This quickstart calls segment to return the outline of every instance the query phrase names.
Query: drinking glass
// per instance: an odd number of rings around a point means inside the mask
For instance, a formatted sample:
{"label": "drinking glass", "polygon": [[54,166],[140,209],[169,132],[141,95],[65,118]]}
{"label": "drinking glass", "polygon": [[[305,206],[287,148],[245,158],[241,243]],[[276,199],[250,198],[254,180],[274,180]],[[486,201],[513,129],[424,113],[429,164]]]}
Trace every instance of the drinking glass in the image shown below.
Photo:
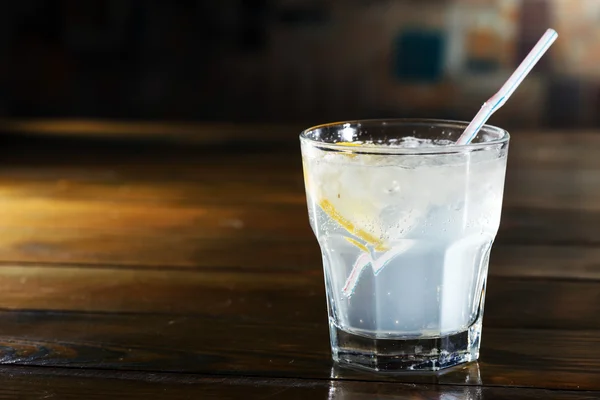
{"label": "drinking glass", "polygon": [[414,370],[435,370],[478,359],[489,256],[500,222],[509,134],[502,129],[485,125],[470,145],[453,145],[468,123],[439,120],[419,120],[403,119],[354,121],[321,125],[305,130],[300,137],[310,224],[321,248],[325,280],[332,354],[335,361],[377,371]]}

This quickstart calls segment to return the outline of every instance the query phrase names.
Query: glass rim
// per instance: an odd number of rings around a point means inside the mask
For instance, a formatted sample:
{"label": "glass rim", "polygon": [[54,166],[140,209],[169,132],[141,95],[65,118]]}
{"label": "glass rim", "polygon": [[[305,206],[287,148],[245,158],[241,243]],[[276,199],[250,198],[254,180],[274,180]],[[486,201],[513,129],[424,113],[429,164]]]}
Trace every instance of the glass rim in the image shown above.
{"label": "glass rim", "polygon": [[359,144],[352,146],[339,143],[328,143],[310,138],[308,134],[318,129],[339,127],[341,129],[350,125],[359,125],[384,126],[388,124],[393,125],[426,125],[441,126],[446,125],[449,127],[460,128],[464,130],[468,126],[469,122],[464,121],[441,119],[413,118],[391,118],[389,119],[365,119],[341,121],[322,124],[310,127],[302,131],[299,136],[300,141],[321,149],[341,152],[361,154],[400,154],[454,154],[488,149],[509,142],[510,138],[510,134],[504,129],[491,125],[486,124],[481,127],[481,130],[490,131],[500,134],[499,138],[483,142],[464,145],[436,146],[427,146],[414,148],[404,147],[378,146]]}

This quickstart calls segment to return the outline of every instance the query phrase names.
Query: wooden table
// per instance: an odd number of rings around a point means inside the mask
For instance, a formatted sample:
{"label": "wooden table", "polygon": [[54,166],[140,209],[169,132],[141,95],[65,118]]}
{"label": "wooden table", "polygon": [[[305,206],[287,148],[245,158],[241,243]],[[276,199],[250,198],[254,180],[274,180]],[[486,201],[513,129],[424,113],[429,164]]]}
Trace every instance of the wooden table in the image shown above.
{"label": "wooden table", "polygon": [[76,398],[93,396],[112,398],[221,398],[351,399],[372,398],[475,399],[579,399],[600,398],[600,159],[600,132],[514,133],[511,147],[502,227],[492,254],[480,361],[436,374],[406,374],[393,377],[341,369],[331,364],[323,281],[319,249],[308,225],[296,130],[266,139],[243,136],[209,144],[152,143],[3,136],[1,143],[0,194],[0,347],[1,373],[0,398]]}

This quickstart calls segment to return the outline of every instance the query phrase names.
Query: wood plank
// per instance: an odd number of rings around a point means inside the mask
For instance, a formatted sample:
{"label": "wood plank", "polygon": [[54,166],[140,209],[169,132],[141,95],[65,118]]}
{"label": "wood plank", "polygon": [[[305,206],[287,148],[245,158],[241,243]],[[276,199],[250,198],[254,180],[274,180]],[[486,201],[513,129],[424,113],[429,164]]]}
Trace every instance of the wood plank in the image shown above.
{"label": "wood plank", "polygon": [[[5,244],[0,251],[0,261],[87,263],[194,265],[204,249],[199,239],[230,241],[237,245],[245,240],[302,241],[315,242],[307,221],[305,200],[298,159],[289,166],[276,155],[265,161],[264,155],[233,158],[228,170],[228,158],[210,157],[201,164],[160,165],[118,166],[103,165],[82,169],[75,166],[44,168],[8,168],[0,172],[0,239]],[[517,191],[554,204],[555,208],[520,200],[512,202],[508,196],[497,243],[558,244],[600,244],[600,211],[596,211],[596,193],[579,188],[583,201],[594,205],[584,209],[576,209],[581,204],[576,197],[562,197],[568,204],[552,198],[547,191],[565,187],[561,183],[548,180],[543,189],[528,182],[529,189]],[[264,167],[272,161],[276,163],[272,168]],[[514,204],[527,204],[523,208]]]}
{"label": "wood plank", "polygon": [[[182,242],[177,243],[178,254],[165,254],[168,241],[160,247],[146,250],[135,247],[130,248],[131,255],[124,254],[117,259],[131,261],[123,264],[89,263],[85,264],[58,262],[49,263],[37,262],[34,256],[56,259],[52,252],[59,249],[48,248],[39,243],[37,248],[26,249],[30,257],[29,262],[1,262],[0,266],[20,268],[37,267],[47,267],[129,269],[145,268],[152,269],[190,269],[206,271],[267,273],[271,271],[290,270],[320,274],[322,261],[320,252],[316,239],[294,241],[282,240],[242,239],[225,241],[219,240],[204,239],[188,241],[184,246]],[[489,276],[555,278],[600,280],[600,249],[593,247],[571,246],[558,246],[510,245],[496,244],[493,249],[490,263]],[[142,263],[133,257],[146,254],[146,258],[141,258]]]}
{"label": "wood plank", "polygon": [[560,331],[484,328],[482,354],[479,364],[472,363],[435,374],[407,374],[391,375],[367,373],[338,367],[331,363],[326,323],[315,325],[300,321],[268,323],[247,321],[242,318],[128,314],[124,315],[104,314],[0,312],[0,346],[2,353],[1,363],[33,366],[221,374],[225,375],[373,381],[386,381],[429,384],[492,385],[579,390],[600,390],[600,382],[597,378],[600,373],[600,331]]}
{"label": "wood plank", "polygon": [[581,210],[595,212],[599,211],[600,192],[597,188],[600,183],[600,168],[590,169],[584,169],[574,166],[564,169],[543,169],[538,165],[527,166],[525,171],[518,170],[510,164],[507,171],[504,198],[504,205],[509,208],[549,209],[550,210],[561,209],[573,211]]}
{"label": "wood plank", "polygon": [[16,201],[20,198],[52,199],[66,201],[95,201],[108,200],[114,204],[135,202],[179,205],[218,204],[245,205],[254,206],[258,204],[291,204],[306,205],[302,176],[294,171],[286,175],[280,168],[278,173],[265,173],[264,169],[240,167],[245,169],[247,175],[242,180],[233,178],[230,173],[215,172],[206,175],[199,167],[189,168],[171,168],[165,171],[163,167],[154,165],[143,168],[120,168],[116,171],[96,168],[77,169],[72,167],[52,168],[45,168],[41,171],[30,168],[5,168],[0,174],[0,185],[3,195],[9,200]]}
{"label": "wood plank", "polygon": [[[217,152],[202,148],[101,144],[76,141],[63,148],[63,142],[59,141],[47,146],[38,144],[30,151],[26,142],[14,148],[8,147],[0,174],[0,239],[5,244],[0,251],[0,260],[29,262],[102,263],[149,265],[195,265],[206,246],[198,245],[199,239],[230,241],[237,245],[245,240],[314,241],[307,222],[304,192],[297,142],[292,152],[236,151]],[[543,138],[535,135],[515,141],[508,175],[504,215],[497,243],[558,244],[600,244],[600,219],[597,163],[589,151],[599,145],[594,135],[578,134],[568,140],[559,135],[551,136],[533,151],[531,145]]]}
{"label": "wood plank", "polygon": [[[237,248],[246,241],[271,240],[315,243],[307,221],[301,173],[288,173],[280,165],[267,171],[258,164],[261,156],[249,155],[238,160],[233,170],[222,169],[227,164],[220,159],[205,162],[210,170],[222,171],[203,174],[202,168],[192,165],[165,167],[160,165],[110,168],[103,166],[82,170],[73,166],[61,168],[8,168],[0,172],[0,192],[2,200],[0,211],[0,235],[4,244],[0,252],[0,260],[29,262],[100,263],[164,265],[194,265],[203,261],[199,255],[207,251],[203,239],[230,242]],[[506,206],[497,243],[560,244],[600,244],[600,212],[568,209],[518,208]],[[241,178],[235,170],[251,171]]]}
{"label": "wood plank", "polygon": [[598,211],[600,200],[599,180],[600,160],[595,156],[600,150],[600,140],[595,132],[555,132],[547,134],[543,133],[524,135],[515,134],[511,141],[507,172],[505,194],[505,205],[510,208],[521,208],[577,211],[581,210]]}
{"label": "wood plank", "polygon": [[[8,194],[4,196],[0,212],[0,239],[3,245],[0,251],[0,261],[137,264],[158,265],[162,264],[187,265],[197,262],[203,250],[202,240],[222,241],[237,244],[247,241],[264,240],[270,242],[303,242],[314,243],[315,239],[309,227],[305,204],[218,205],[204,204],[173,205],[158,199],[146,202],[137,201],[114,203],[109,200],[86,200],[50,199],[31,197],[12,197]],[[600,213],[594,214],[575,212],[506,209],[497,242],[501,244],[581,244],[594,245],[600,243]]]}
{"label": "wood plank", "polygon": [[266,238],[309,239],[312,235],[308,222],[306,206],[287,206],[271,207],[267,205],[254,207],[229,205],[214,206],[206,205],[176,207],[160,204],[155,205],[135,203],[121,204],[117,207],[109,202],[48,201],[31,198],[27,199],[23,198],[18,202],[4,202],[0,215],[2,219],[0,238],[7,246],[17,246],[28,238],[33,229],[40,242],[48,242],[64,240],[68,242],[80,238],[83,242],[126,237],[137,240],[154,237],[154,240],[180,236],[197,239],[203,238],[216,239]]}
{"label": "wood plank", "polygon": [[14,398],[17,394],[20,399],[54,398],[67,399],[89,398],[91,393],[100,398],[138,399],[189,399],[198,397],[212,399],[261,399],[270,398],[303,399],[308,398],[338,400],[372,399],[374,395],[379,399],[480,399],[489,400],[513,398],[530,400],[551,398],[561,400],[582,400],[600,397],[600,392],[529,389],[519,388],[458,386],[446,385],[420,385],[396,383],[324,380],[311,380],[280,378],[262,378],[228,377],[184,374],[138,373],[126,371],[117,372],[93,370],[73,370],[69,369],[17,367],[0,367],[0,398]]}
{"label": "wood plank", "polygon": [[[322,272],[319,267],[308,269],[247,269],[229,268],[206,270],[155,270],[120,268],[29,266],[25,267],[4,265],[0,269],[0,308],[8,310],[53,310],[127,313],[170,313],[175,315],[224,316],[241,316],[249,320],[272,320],[280,323],[298,321],[308,324],[322,324],[326,322],[325,296]],[[599,281],[491,276],[487,288],[485,325],[489,327],[580,330],[600,329],[600,285]]]}
{"label": "wood plank", "polygon": [[[79,168],[75,165],[45,167],[42,171],[29,167],[5,167],[0,174],[0,182],[6,194],[76,200],[105,198],[115,202],[139,200],[150,201],[158,199],[179,203],[185,200],[213,204],[219,202],[238,204],[252,204],[259,201],[274,202],[279,199],[301,205],[306,202],[300,164],[299,160],[280,162],[269,156],[270,170],[261,164],[247,164],[253,157],[245,157],[246,163],[239,160],[234,164],[207,163],[203,165],[171,165],[167,168],[159,163],[133,166],[123,165],[111,168],[98,166]],[[581,211],[596,212],[600,210],[600,192],[594,189],[600,185],[598,170],[571,170],[543,171],[533,170],[523,173],[508,172],[505,194],[505,208],[515,208]],[[203,173],[206,169],[211,169],[210,173]],[[248,196],[239,196],[243,192]]]}
{"label": "wood plank", "polygon": [[518,277],[527,277],[575,279],[600,280],[600,248],[583,246],[505,245],[494,245],[491,256],[489,274],[491,276]]}
{"label": "wood plank", "polygon": [[[19,259],[18,263],[7,261],[0,264],[24,267],[41,265],[87,267],[170,269],[186,268],[191,269],[224,269],[241,268],[248,270],[265,271],[275,269],[298,269],[302,270],[320,268],[322,261],[316,239],[300,240],[283,240],[252,238],[243,238],[223,240],[191,237],[181,239],[175,233],[160,240],[153,237],[143,236],[137,240],[130,239],[127,243],[128,249],[112,237],[104,238],[101,250],[95,241],[91,240],[84,246],[82,238],[73,237],[70,248],[64,248],[62,242],[48,240],[44,241],[25,241],[12,249],[0,249],[0,254],[4,254],[4,258],[12,260]],[[230,224],[235,227],[236,222],[231,220]],[[53,260],[50,264],[45,260]]]}
{"label": "wood plank", "polygon": [[[0,259],[28,261],[94,262],[152,264],[189,264],[197,260],[203,249],[196,244],[200,238],[240,241],[251,239],[312,237],[308,224],[302,177],[298,174],[295,180],[281,172],[264,174],[264,167],[256,168],[258,157],[237,158],[235,166],[249,173],[241,180],[230,172],[223,176],[219,163],[203,162],[211,173],[203,174],[201,169],[188,167],[181,169],[156,166],[147,169],[144,165],[116,171],[104,168],[81,171],[77,168],[31,169],[8,169],[0,173],[0,191],[2,198],[0,233],[3,243]],[[290,194],[289,187],[295,187],[300,195]],[[269,190],[271,186],[281,188],[276,194]]]}
{"label": "wood plank", "polygon": [[492,277],[488,284],[485,309],[486,315],[484,319],[487,326],[500,327],[513,327],[549,329],[600,329],[600,322],[597,316],[600,312],[600,281],[575,281]]}
{"label": "wood plank", "polygon": [[[282,248],[292,248],[295,242],[305,238],[315,245],[306,217],[285,213],[274,213],[268,210],[251,211],[240,208],[192,210],[182,213],[177,217],[165,209],[154,208],[152,218],[146,217],[143,210],[132,206],[127,210],[121,207],[107,215],[103,212],[93,215],[85,211],[69,209],[58,210],[54,215],[63,213],[65,220],[53,219],[52,215],[45,216],[16,213],[5,221],[0,236],[3,246],[0,250],[0,260],[6,261],[111,264],[148,265],[152,266],[171,265],[183,265],[192,266],[204,263],[205,252],[244,250],[260,239],[274,247],[273,255],[281,254]],[[120,229],[111,227],[111,222],[116,220],[123,221],[128,220],[131,224],[123,224]],[[242,265],[244,254],[240,253],[237,258],[229,254],[225,259],[237,259]],[[31,226],[18,225],[21,220],[33,221]],[[296,219],[298,230],[287,224]],[[68,213],[83,219],[72,220]],[[286,264],[285,259],[279,259],[279,264]],[[94,220],[99,222],[97,226],[91,226]],[[210,243],[216,243],[215,247],[210,248]],[[223,244],[229,242],[229,248]]]}
{"label": "wood plank", "polygon": [[[124,194],[114,190],[116,186],[129,186],[128,195],[134,195],[139,184],[157,183],[159,192],[168,196],[171,191],[191,190],[191,194],[202,193],[197,184],[211,184],[211,190],[207,195],[218,196],[218,184],[225,185],[233,181],[235,187],[250,194],[269,192],[276,194],[282,191],[303,201],[304,193],[299,152],[297,148],[286,150],[284,156],[280,153],[266,155],[254,152],[229,154],[216,151],[218,155],[177,148],[160,152],[156,150],[148,152],[138,151],[134,148],[128,152],[121,149],[121,157],[112,150],[101,152],[94,151],[91,156],[86,155],[92,150],[75,148],[71,151],[75,155],[57,158],[68,151],[57,151],[56,159],[41,155],[36,159],[19,155],[24,149],[17,149],[5,163],[11,162],[0,172],[0,182],[11,187],[29,185],[46,185],[54,196],[68,194],[77,196],[75,188],[81,191],[83,196],[91,190],[105,189],[103,196],[118,200]],[[600,167],[581,166],[576,163],[568,166],[521,165],[525,160],[509,161],[505,194],[505,206],[510,207],[598,211],[600,197],[598,171]],[[46,164],[43,171],[31,168],[32,164]],[[258,183],[278,183],[269,187],[253,187]],[[147,186],[140,189],[142,194],[148,191]],[[222,199],[226,201],[232,197],[223,195]],[[209,167],[211,173],[201,173]],[[57,182],[62,183],[61,187],[56,187]],[[106,189],[113,190],[112,195]],[[180,185],[171,186],[175,182]]]}
{"label": "wood plank", "polygon": [[[86,153],[74,145],[75,157],[59,160],[65,153],[55,153],[51,161],[12,155],[11,167],[0,172],[0,240],[5,244],[0,251],[0,261],[26,261],[32,264],[6,263],[0,268],[0,307],[16,310],[41,310],[45,312],[0,312],[0,346],[4,351],[3,362],[45,366],[88,367],[331,379],[332,368],[329,356],[322,276],[317,246],[307,223],[298,155],[216,154],[179,149],[170,153],[147,148],[137,155],[130,146],[111,156],[111,146]],[[507,181],[507,201],[498,242],[539,244],[531,249],[510,245],[493,258],[488,290],[482,358],[476,373],[471,367],[433,376],[407,376],[394,379],[407,382],[524,386],[599,390],[600,356],[596,350],[600,336],[597,252],[595,248],[549,247],[543,243],[600,244],[596,161],[590,158],[600,141],[590,138],[568,142],[552,136],[541,152],[527,153],[535,142],[522,142]],[[381,379],[333,368],[336,379]],[[47,262],[64,262],[70,265],[56,266]]]}
{"label": "wood plank", "polygon": [[[278,205],[266,203],[259,205],[174,205],[157,197],[153,200],[116,203],[100,197],[94,200],[48,199],[31,196],[14,197],[5,193],[0,210],[0,239],[3,245],[0,251],[0,260],[29,262],[104,263],[150,265],[187,265],[202,264],[202,257],[207,248],[205,240],[209,240],[221,247],[218,242],[231,243],[234,248],[262,240],[281,246],[292,247],[298,242],[313,252],[315,240],[309,227],[305,204],[281,204],[282,196],[275,201]],[[600,231],[596,228],[600,223],[600,213],[593,215],[576,212],[517,210],[507,209],[497,243],[558,244],[600,244]]]}
{"label": "wood plank", "polygon": [[[43,137],[104,138],[117,138],[122,139],[133,138],[139,140],[158,139],[175,140],[185,143],[213,143],[225,140],[231,141],[242,140],[248,137],[257,142],[282,141],[296,141],[298,134],[310,126],[306,124],[260,124],[202,123],[151,121],[117,121],[63,118],[64,119],[0,119],[0,130],[6,133],[36,135]],[[600,149],[600,142],[596,131],[584,130],[571,131],[545,129],[536,131],[528,130],[511,130],[511,151],[520,155],[521,151],[529,158],[537,162],[544,161],[555,164],[564,163],[568,164],[582,155],[591,155],[582,159],[589,161],[595,159],[595,149]]]}
{"label": "wood plank", "polygon": [[183,315],[240,316],[247,318],[270,318],[289,321],[300,320],[310,323],[325,321],[325,302],[322,272],[318,269],[310,270],[291,270],[239,271],[235,270],[197,271],[128,269],[32,267],[5,266],[0,268],[0,308],[5,309],[63,310],[76,311],[131,313],[137,312],[175,314]]}
{"label": "wood plank", "polygon": [[597,228],[600,223],[600,212],[556,209],[514,208],[506,207],[503,211],[502,221],[496,242],[509,244],[560,245],[600,245],[600,232]]}
{"label": "wood plank", "polygon": [[231,123],[205,123],[146,121],[115,121],[84,119],[0,119],[0,131],[15,134],[31,134],[55,137],[136,139],[141,140],[165,140],[192,143],[210,144],[234,141],[250,137],[253,141],[268,142],[276,140],[283,141],[297,138],[301,131],[309,127],[304,125],[246,124],[242,125]]}

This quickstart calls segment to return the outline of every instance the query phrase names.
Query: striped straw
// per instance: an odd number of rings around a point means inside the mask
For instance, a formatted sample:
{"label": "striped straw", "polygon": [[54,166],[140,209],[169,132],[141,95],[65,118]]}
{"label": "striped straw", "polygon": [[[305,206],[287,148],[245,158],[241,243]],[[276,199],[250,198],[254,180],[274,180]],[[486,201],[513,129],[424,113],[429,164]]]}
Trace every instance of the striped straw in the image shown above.
{"label": "striped straw", "polygon": [[515,71],[498,92],[486,102],[485,102],[480,110],[456,142],[457,145],[467,145],[473,140],[481,128],[494,112],[504,105],[507,100],[513,93],[544,54],[554,42],[558,36],[557,32],[552,29],[548,29],[542,37]]}

